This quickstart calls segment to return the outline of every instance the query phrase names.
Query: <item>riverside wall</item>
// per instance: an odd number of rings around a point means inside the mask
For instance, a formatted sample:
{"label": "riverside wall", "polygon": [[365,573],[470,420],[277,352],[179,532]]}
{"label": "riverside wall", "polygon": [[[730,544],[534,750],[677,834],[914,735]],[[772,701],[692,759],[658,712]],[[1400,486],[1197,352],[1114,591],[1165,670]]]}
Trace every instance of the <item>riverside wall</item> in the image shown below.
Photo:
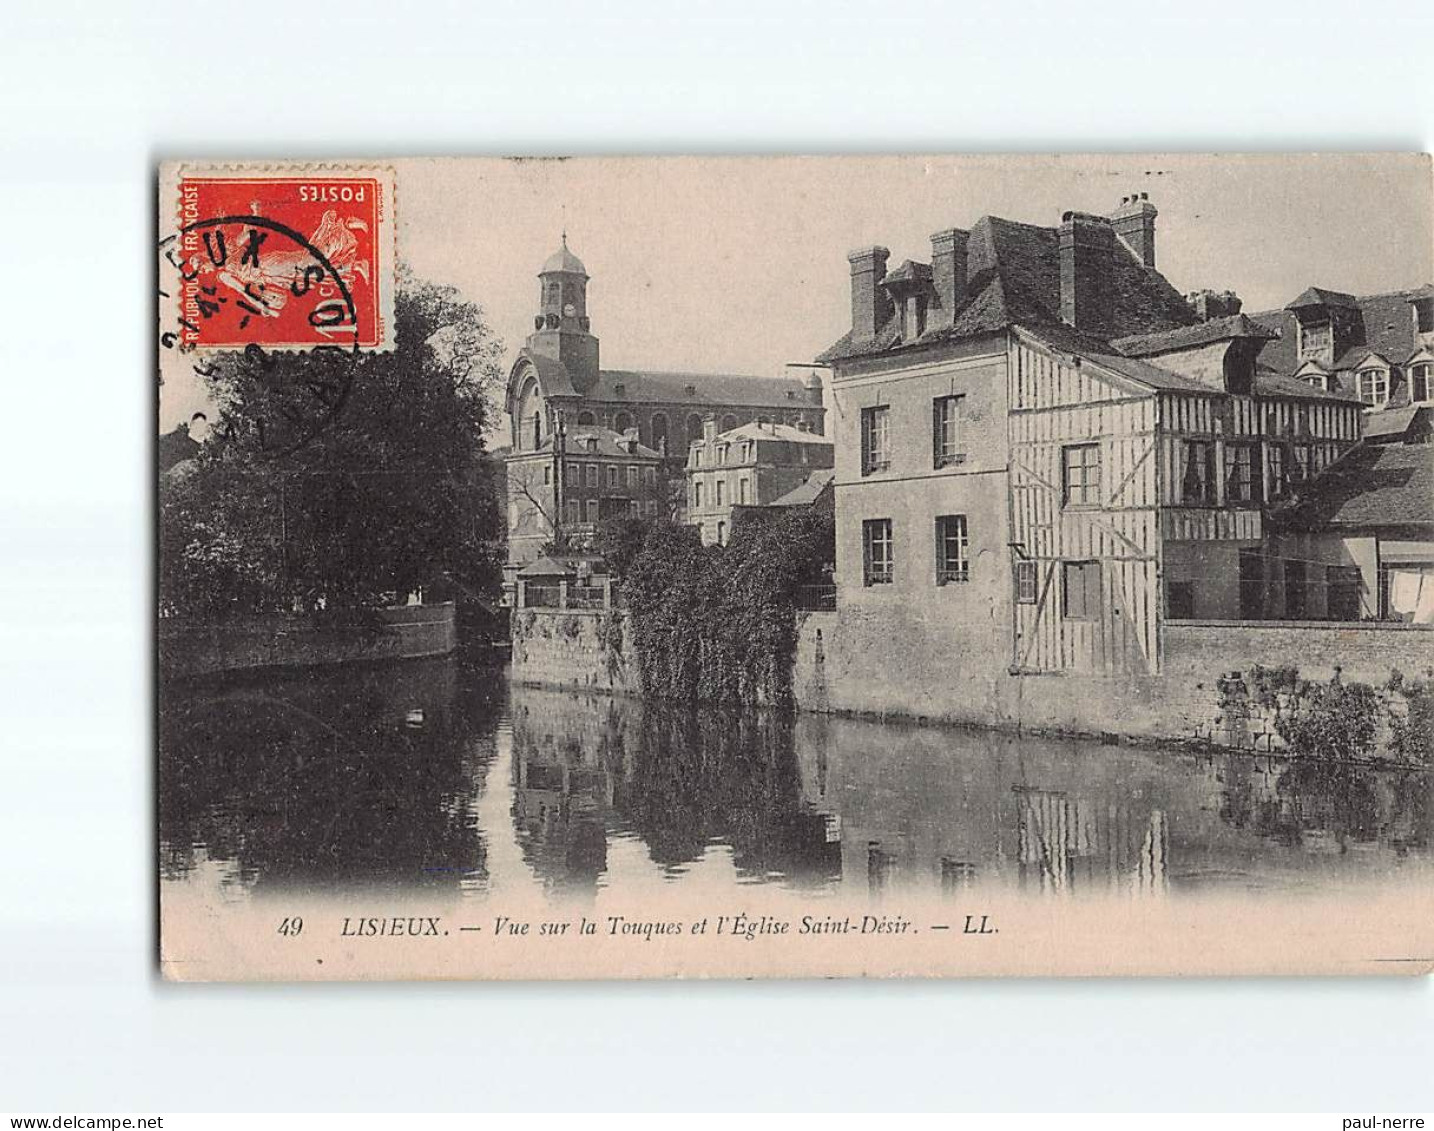
{"label": "riverside wall", "polygon": [[158,652],[163,675],[190,676],[233,670],[381,661],[447,655],[457,648],[456,608],[453,601],[428,605],[402,606],[373,610],[359,618],[343,619],[274,614],[240,617],[219,621],[198,621],[187,618],[161,618],[158,623]]}
{"label": "riverside wall", "polygon": [[[1395,667],[1407,677],[1429,679],[1434,673],[1434,631],[1396,624],[1340,625],[1318,622],[1177,622],[1163,627],[1164,669],[1160,675],[1104,677],[1071,673],[1012,676],[994,656],[985,662],[971,655],[969,634],[957,624],[945,629],[934,617],[906,625],[859,610],[802,613],[793,676],[796,705],[809,712],[896,718],[1057,734],[1102,736],[1154,741],[1189,740],[1273,752],[1283,747],[1275,731],[1277,713],[1290,704],[1256,704],[1249,675],[1253,668],[1296,668],[1305,680],[1328,680],[1338,669],[1343,680],[1366,682],[1378,689],[1392,719],[1406,714],[1402,695],[1384,690]],[[521,610],[514,614],[513,678],[520,683],[630,694],[641,692],[625,612]]]}

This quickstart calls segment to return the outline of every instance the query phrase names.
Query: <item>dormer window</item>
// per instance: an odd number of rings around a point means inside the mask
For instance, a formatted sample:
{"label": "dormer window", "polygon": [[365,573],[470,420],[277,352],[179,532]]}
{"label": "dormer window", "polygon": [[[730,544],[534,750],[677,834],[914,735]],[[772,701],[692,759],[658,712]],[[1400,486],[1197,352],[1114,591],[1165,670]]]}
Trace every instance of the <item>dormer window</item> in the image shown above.
{"label": "dormer window", "polygon": [[1358,371],[1358,391],[1360,399],[1367,408],[1381,408],[1388,402],[1389,390],[1388,370],[1380,368],[1369,368]]}
{"label": "dormer window", "polygon": [[1333,337],[1332,324],[1328,321],[1307,323],[1301,322],[1299,330],[1299,361],[1314,360],[1333,361]]}
{"label": "dormer window", "polygon": [[1413,366],[1410,371],[1410,397],[1411,403],[1423,403],[1434,401],[1434,366],[1429,363],[1421,363]]}
{"label": "dormer window", "polygon": [[1324,374],[1315,373],[1309,375],[1304,379],[1311,387],[1328,392],[1328,376]]}

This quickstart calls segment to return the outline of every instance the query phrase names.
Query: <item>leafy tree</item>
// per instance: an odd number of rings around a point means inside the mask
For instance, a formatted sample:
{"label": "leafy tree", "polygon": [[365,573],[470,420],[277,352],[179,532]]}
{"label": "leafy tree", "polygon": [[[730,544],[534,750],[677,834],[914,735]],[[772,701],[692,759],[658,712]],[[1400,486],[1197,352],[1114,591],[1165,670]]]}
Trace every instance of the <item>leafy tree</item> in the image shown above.
{"label": "leafy tree", "polygon": [[207,370],[219,408],[216,437],[178,484],[172,474],[161,484],[161,591],[179,612],[212,613],[223,610],[357,608],[388,602],[420,587],[451,583],[464,592],[487,595],[497,587],[502,541],[493,470],[482,452],[489,392],[500,380],[501,344],[486,325],[481,309],[450,288],[422,282],[405,270],[395,298],[396,348],[391,352],[244,353],[224,355]]}

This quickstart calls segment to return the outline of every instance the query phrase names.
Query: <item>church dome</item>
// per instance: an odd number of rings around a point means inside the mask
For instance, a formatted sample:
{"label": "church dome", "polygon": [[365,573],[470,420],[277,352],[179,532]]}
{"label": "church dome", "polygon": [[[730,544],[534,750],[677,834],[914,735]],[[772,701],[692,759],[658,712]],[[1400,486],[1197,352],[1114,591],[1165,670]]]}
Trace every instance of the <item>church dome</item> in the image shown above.
{"label": "church dome", "polygon": [[564,239],[562,247],[547,259],[539,274],[558,273],[578,274],[587,277],[587,273],[584,265],[568,248]]}

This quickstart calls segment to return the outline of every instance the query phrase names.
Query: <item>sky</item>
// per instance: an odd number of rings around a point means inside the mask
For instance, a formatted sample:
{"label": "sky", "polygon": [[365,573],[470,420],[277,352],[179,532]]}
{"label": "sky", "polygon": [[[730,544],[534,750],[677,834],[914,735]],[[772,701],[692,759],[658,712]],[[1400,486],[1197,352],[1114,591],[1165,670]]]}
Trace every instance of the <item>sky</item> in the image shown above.
{"label": "sky", "polygon": [[[849,312],[848,250],[877,243],[890,248],[892,267],[907,258],[930,261],[930,233],[949,227],[968,228],[985,213],[1053,227],[1066,209],[1109,214],[1126,194],[1144,191],[1157,207],[1157,266],[1178,290],[1234,289],[1250,311],[1283,306],[1311,284],[1359,294],[1412,288],[1434,280],[1434,188],[1427,156],[1342,154],[1241,156],[695,157],[396,160],[397,252],[421,278],[452,285],[481,306],[511,359],[529,332],[538,303],[537,269],[566,236],[589,273],[588,309],[605,368],[662,369],[782,375],[786,364],[808,362],[848,329]],[[170,356],[161,393],[160,428],[165,431],[206,406],[201,382]]]}

